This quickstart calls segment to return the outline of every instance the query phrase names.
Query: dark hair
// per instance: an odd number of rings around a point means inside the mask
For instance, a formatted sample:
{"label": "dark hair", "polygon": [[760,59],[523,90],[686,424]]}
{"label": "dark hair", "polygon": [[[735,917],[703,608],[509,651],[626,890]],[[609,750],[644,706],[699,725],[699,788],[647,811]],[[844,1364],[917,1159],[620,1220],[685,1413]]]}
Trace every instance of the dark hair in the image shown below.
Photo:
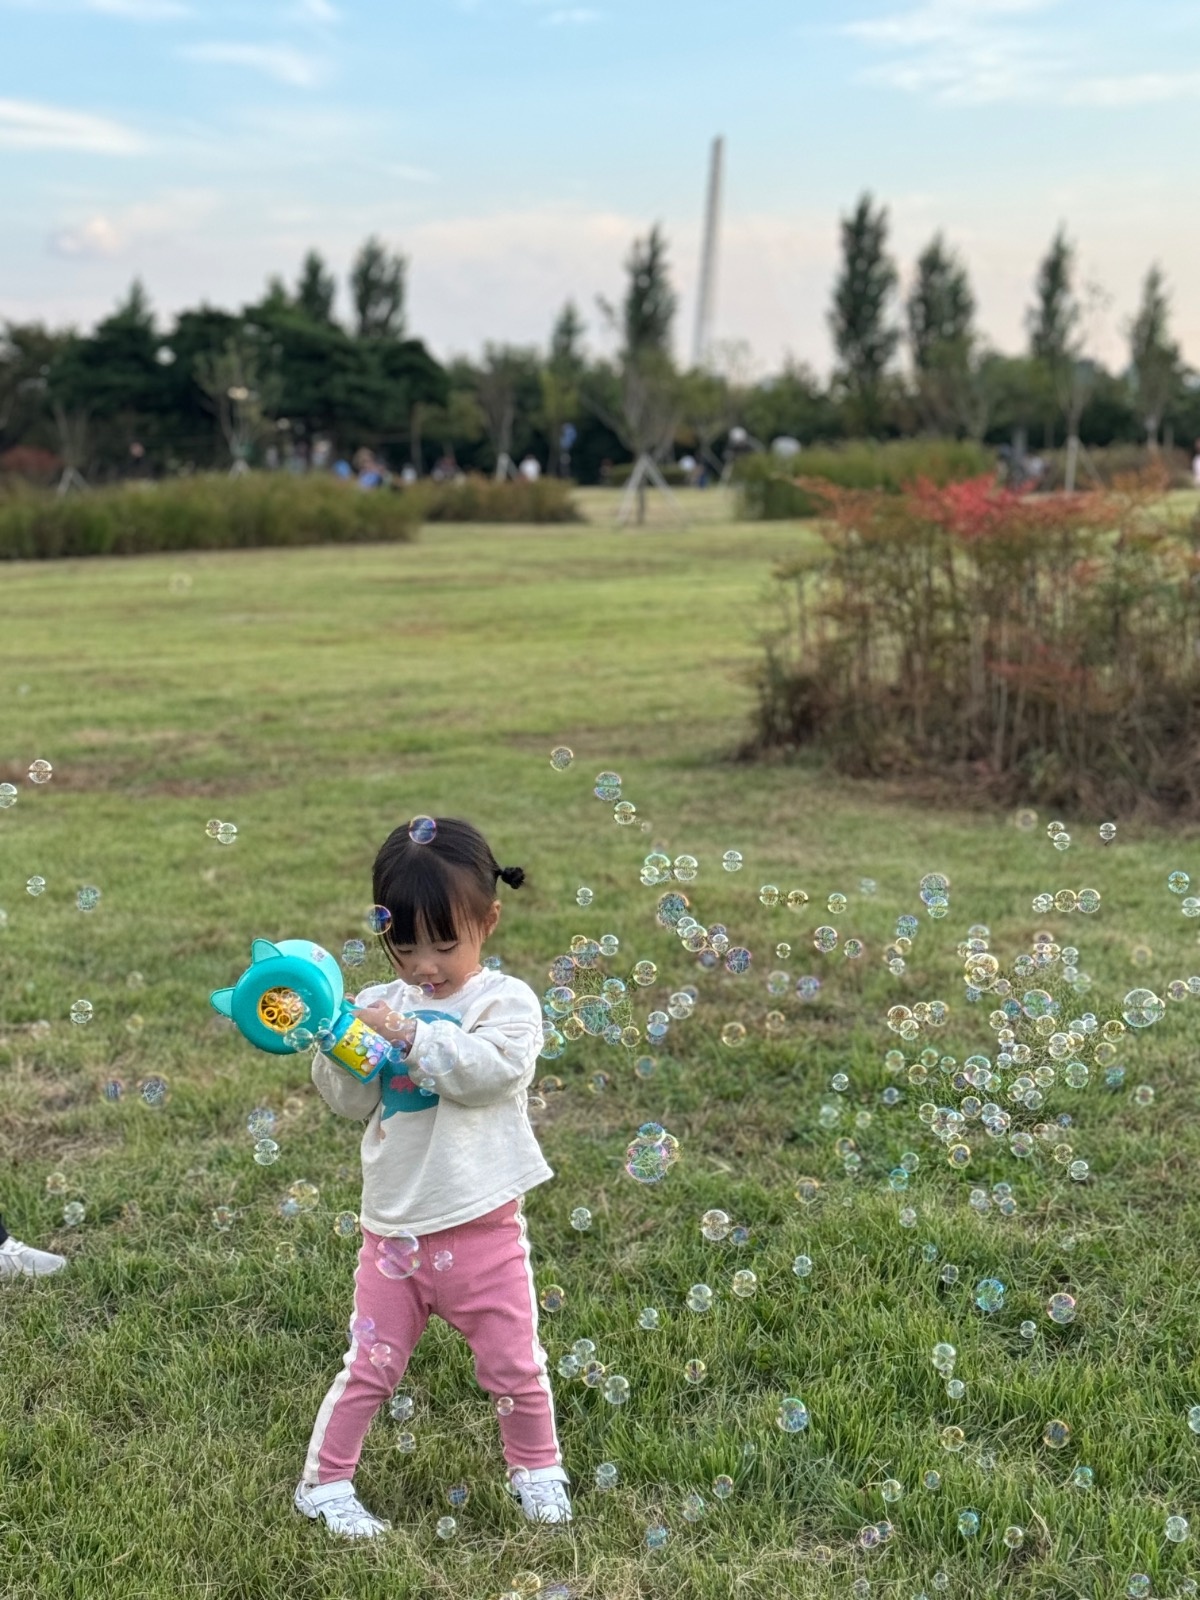
{"label": "dark hair", "polygon": [[400,825],[389,836],[377,854],[373,870],[373,892],[376,905],[386,907],[393,919],[384,940],[391,945],[415,944],[420,930],[439,943],[457,939],[459,919],[481,924],[494,902],[498,880],[518,889],[526,879],[520,867],[500,868],[487,841],[472,825],[458,818],[435,818],[436,831],[428,843],[416,843],[410,836],[410,821]]}

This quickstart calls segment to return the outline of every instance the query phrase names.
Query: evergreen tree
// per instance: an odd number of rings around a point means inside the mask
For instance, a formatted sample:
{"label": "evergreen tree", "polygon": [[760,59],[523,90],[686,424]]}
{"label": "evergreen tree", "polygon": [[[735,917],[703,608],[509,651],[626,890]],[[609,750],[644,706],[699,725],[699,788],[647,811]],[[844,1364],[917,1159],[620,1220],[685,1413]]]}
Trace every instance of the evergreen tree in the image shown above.
{"label": "evergreen tree", "polygon": [[373,236],[364,243],[354,261],[351,272],[351,293],[356,316],[356,332],[360,339],[398,339],[403,337],[407,263],[404,257],[389,252],[381,240]]}
{"label": "evergreen tree", "polygon": [[916,275],[906,306],[910,349],[915,374],[918,407],[926,424],[939,432],[966,431],[973,434],[981,433],[984,420],[975,358],[974,299],[965,267],[948,247],[939,232],[918,258]]}
{"label": "evergreen tree", "polygon": [[1056,375],[1078,355],[1077,345],[1081,312],[1074,293],[1075,251],[1061,225],[1039,267],[1035,288],[1035,302],[1028,312],[1026,320],[1030,339],[1030,355]]}
{"label": "evergreen tree", "polygon": [[1162,419],[1180,387],[1181,363],[1179,345],[1170,338],[1169,323],[1170,307],[1163,274],[1159,266],[1153,265],[1144,282],[1140,309],[1130,328],[1131,368],[1134,389],[1150,449],[1157,450]]}
{"label": "evergreen tree", "polygon": [[659,356],[669,358],[671,333],[677,306],[677,298],[668,278],[666,258],[666,242],[657,223],[645,239],[635,241],[626,264],[628,279],[622,314],[622,330],[626,357]]}
{"label": "evergreen tree", "polygon": [[948,351],[956,354],[969,351],[974,339],[975,302],[965,267],[948,247],[939,232],[918,258],[916,277],[907,302],[909,338],[913,364],[918,373],[932,371],[942,364]]}
{"label": "evergreen tree", "polygon": [[584,324],[573,302],[566,302],[552,329],[548,359],[541,373],[541,419],[547,436],[550,470],[557,475],[566,475],[567,468],[560,442],[563,425],[573,420],[579,405],[579,387],[585,364],[581,346]]}
{"label": "evergreen tree", "polygon": [[310,249],[304,260],[296,292],[295,301],[296,308],[316,323],[332,324],[334,320],[333,311],[336,294],[336,282],[319,253]]}
{"label": "evergreen tree", "polygon": [[890,319],[891,302],[899,281],[896,266],[887,252],[888,218],[886,208],[874,209],[870,194],[863,194],[851,216],[841,223],[842,266],[835,285],[829,324],[840,365],[840,376],[862,427],[874,432],[881,420],[883,379],[900,341],[900,332]]}

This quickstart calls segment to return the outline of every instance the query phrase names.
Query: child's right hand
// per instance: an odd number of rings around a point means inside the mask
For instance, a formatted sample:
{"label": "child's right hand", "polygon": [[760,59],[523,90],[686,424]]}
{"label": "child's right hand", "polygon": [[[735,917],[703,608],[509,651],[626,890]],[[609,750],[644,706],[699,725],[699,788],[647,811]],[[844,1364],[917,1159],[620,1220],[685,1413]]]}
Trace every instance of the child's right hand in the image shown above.
{"label": "child's right hand", "polygon": [[415,1039],[416,1019],[402,1017],[391,1009],[386,1003],[378,1001],[366,1006],[353,1008],[353,1013],[370,1028],[393,1043],[399,1043],[410,1049]]}

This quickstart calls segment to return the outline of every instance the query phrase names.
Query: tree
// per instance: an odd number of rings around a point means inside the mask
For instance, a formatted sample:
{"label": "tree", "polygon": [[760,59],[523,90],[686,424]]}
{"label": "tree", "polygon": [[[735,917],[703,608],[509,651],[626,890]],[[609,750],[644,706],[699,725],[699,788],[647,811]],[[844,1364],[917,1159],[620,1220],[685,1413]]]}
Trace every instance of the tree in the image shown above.
{"label": "tree", "polygon": [[1160,429],[1164,415],[1178,392],[1181,380],[1181,360],[1179,346],[1169,336],[1169,301],[1161,268],[1154,264],[1147,274],[1143,287],[1141,306],[1129,329],[1133,386],[1146,432],[1147,443],[1152,451],[1158,451]]}
{"label": "tree", "polygon": [[195,379],[217,421],[230,453],[232,473],[246,471],[254,446],[274,430],[268,418],[278,398],[278,379],[263,370],[261,349],[250,331],[229,339],[219,352],[207,351],[197,358],[194,369]]}
{"label": "tree", "polygon": [[883,379],[899,343],[900,332],[890,319],[890,305],[898,283],[897,267],[887,253],[888,215],[885,207],[874,210],[870,193],[862,195],[852,215],[841,222],[842,266],[835,284],[829,324],[840,365],[840,375],[858,421],[868,432],[876,430],[881,422]]}
{"label": "tree", "polygon": [[310,250],[304,260],[294,302],[297,309],[316,323],[332,324],[334,320],[333,311],[336,294],[336,282],[317,250]]}
{"label": "tree", "polygon": [[47,405],[48,379],[54,364],[71,340],[72,335],[51,330],[39,323],[18,324],[7,323],[0,334],[0,447],[9,439],[43,447],[51,442],[50,417]]}
{"label": "tree", "polygon": [[665,240],[657,223],[645,240],[635,240],[626,267],[628,280],[622,313],[624,351],[628,354],[669,356],[671,334],[678,301],[667,275]]}
{"label": "tree", "polygon": [[390,253],[380,239],[373,236],[364,243],[354,261],[351,272],[351,291],[356,317],[356,332],[360,339],[397,339],[403,337],[407,262],[401,255]]}
{"label": "tree", "polygon": [[495,455],[495,477],[500,478],[514,471],[515,433],[518,417],[527,417],[536,408],[540,385],[540,359],[535,352],[511,346],[489,344],[485,345],[485,360],[476,377],[476,396],[482,412],[487,433]]}
{"label": "tree", "polygon": [[550,468],[557,475],[563,474],[565,454],[560,443],[563,426],[573,418],[580,401],[580,383],[585,365],[581,344],[584,324],[573,302],[568,302],[563,308],[552,329],[548,359],[541,373],[541,415],[548,439]]}
{"label": "tree", "polygon": [[1097,364],[1084,356],[1087,325],[1103,303],[1104,293],[1096,284],[1087,285],[1083,300],[1075,292],[1075,251],[1061,225],[1039,269],[1035,287],[1035,302],[1027,315],[1031,354],[1050,377],[1067,429],[1067,457],[1063,486],[1068,493],[1074,490],[1080,443],[1079,435],[1080,419],[1099,376]]}
{"label": "tree", "polygon": [[[73,337],[62,349],[47,375],[47,392],[60,437],[61,451],[71,468],[82,471],[81,442],[86,436],[99,461],[125,465],[131,444],[157,449],[163,432],[164,369],[156,357],[161,346],[149,300],[140,281],[134,281],[124,301],[86,337]],[[64,429],[70,432],[71,451],[67,451]]]}
{"label": "tree", "polygon": [[939,432],[965,431],[979,437],[985,425],[976,361],[975,304],[966,269],[938,233],[918,258],[916,275],[906,305],[910,349],[916,382],[918,406],[927,425]]}

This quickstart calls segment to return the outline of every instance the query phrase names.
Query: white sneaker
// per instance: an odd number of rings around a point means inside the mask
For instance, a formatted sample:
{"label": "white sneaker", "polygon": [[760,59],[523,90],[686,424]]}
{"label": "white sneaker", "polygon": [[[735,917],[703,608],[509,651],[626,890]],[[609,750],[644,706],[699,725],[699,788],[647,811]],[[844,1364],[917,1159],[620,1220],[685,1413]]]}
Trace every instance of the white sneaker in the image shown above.
{"label": "white sneaker", "polygon": [[17,1277],[21,1275],[34,1276],[52,1275],[67,1265],[66,1257],[32,1248],[22,1242],[9,1237],[0,1244],[0,1279]]}
{"label": "white sneaker", "polygon": [[570,1480],[562,1466],[552,1466],[538,1469],[514,1468],[509,1483],[509,1492],[519,1500],[527,1520],[544,1523],[566,1523],[572,1521],[572,1509],[566,1486]]}
{"label": "white sneaker", "polygon": [[390,1530],[391,1524],[370,1514],[357,1497],[351,1480],[344,1479],[321,1485],[298,1485],[294,1497],[294,1508],[312,1520],[323,1520],[330,1532],[347,1539],[368,1539],[377,1537]]}

